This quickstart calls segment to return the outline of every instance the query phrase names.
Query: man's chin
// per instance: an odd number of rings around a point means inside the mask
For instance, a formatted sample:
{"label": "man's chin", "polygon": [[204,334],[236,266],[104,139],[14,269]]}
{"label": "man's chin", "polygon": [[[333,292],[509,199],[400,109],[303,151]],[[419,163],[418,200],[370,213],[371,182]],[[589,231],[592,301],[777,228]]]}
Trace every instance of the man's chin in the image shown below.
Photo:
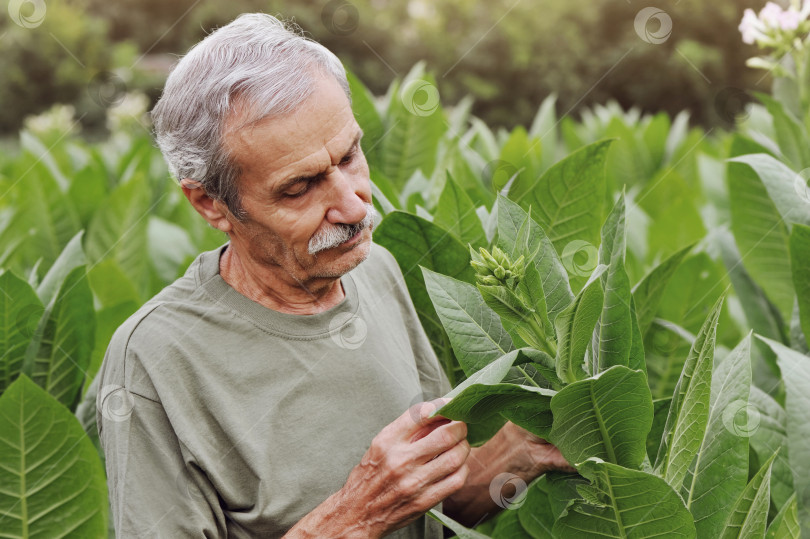
{"label": "man's chin", "polygon": [[356,267],[366,259],[370,253],[372,241],[370,229],[364,229],[361,233],[361,237],[349,245],[342,245],[322,251],[314,255],[315,263],[313,269],[312,276],[320,278],[338,278],[347,273]]}

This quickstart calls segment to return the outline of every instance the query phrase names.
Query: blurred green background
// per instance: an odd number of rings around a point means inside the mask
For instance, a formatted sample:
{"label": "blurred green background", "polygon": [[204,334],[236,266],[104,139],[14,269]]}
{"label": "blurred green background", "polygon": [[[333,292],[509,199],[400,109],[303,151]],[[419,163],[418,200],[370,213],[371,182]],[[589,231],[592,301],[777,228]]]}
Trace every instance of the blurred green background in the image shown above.
{"label": "blurred green background", "polygon": [[737,30],[744,8],[760,5],[750,0],[672,0],[654,4],[672,19],[672,34],[661,44],[646,43],[635,33],[635,15],[649,4],[626,0],[489,0],[330,0],[263,1],[255,0],[117,0],[9,0],[8,9],[31,21],[28,29],[6,17],[0,19],[0,136],[15,135],[27,116],[40,113],[56,103],[72,104],[85,137],[105,136],[105,107],[116,104],[123,92],[140,91],[153,103],[159,96],[166,74],[179,55],[212,30],[243,12],[262,11],[297,21],[307,34],[330,48],[376,94],[384,93],[395,76],[403,76],[416,61],[427,60],[427,70],[435,74],[442,102],[451,106],[468,94],[474,98],[473,113],[492,126],[527,125],[545,96],[556,92],[558,113],[575,114],[586,106],[614,99],[626,109],[633,105],[647,112],[689,110],[692,122],[711,127],[723,123],[729,114],[716,112],[715,103],[728,87],[767,92],[771,81],[743,65],[754,49],[742,44]]}

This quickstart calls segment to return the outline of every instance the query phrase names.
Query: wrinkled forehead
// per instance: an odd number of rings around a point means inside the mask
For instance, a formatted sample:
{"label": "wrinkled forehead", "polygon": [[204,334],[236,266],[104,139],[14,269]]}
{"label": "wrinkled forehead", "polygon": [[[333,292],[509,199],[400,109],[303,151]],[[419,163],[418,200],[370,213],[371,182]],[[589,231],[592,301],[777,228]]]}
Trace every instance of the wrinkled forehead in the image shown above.
{"label": "wrinkled forehead", "polygon": [[313,71],[306,97],[293,109],[284,113],[258,114],[255,107],[245,100],[236,101],[232,113],[228,119],[224,140],[227,151],[243,172],[260,170],[263,174],[269,174],[280,168],[291,166],[326,147],[339,151],[348,149],[359,130],[351,109],[351,103],[339,82],[330,75]]}

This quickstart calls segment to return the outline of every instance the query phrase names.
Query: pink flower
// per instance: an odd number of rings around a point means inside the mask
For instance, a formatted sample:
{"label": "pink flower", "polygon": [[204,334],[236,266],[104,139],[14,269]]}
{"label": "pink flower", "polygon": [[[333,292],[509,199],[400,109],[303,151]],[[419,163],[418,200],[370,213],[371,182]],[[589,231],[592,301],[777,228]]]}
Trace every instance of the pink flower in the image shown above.
{"label": "pink flower", "polygon": [[780,13],[778,18],[779,26],[782,30],[787,31],[792,31],[797,29],[802,19],[799,12],[795,11],[791,9]]}
{"label": "pink flower", "polygon": [[779,19],[783,12],[782,7],[773,2],[768,2],[759,14],[759,19],[768,26],[772,28],[775,28],[779,26]]}
{"label": "pink flower", "polygon": [[762,34],[762,24],[761,22],[753,10],[749,8],[750,9],[745,9],[743,18],[739,26],[739,30],[742,34],[743,42],[747,44],[754,44],[755,40]]}

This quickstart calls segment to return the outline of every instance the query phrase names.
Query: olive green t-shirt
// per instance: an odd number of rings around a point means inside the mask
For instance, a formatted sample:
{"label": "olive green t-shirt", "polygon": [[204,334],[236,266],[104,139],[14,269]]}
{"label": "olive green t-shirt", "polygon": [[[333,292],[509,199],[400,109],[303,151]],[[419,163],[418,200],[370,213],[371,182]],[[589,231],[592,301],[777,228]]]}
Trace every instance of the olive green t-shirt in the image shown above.
{"label": "olive green t-shirt", "polygon": [[[105,455],[114,523],[119,537],[278,537],[343,485],[379,431],[415,403],[443,395],[451,389],[417,317],[399,268],[390,253],[375,243],[367,260],[341,278],[346,297],[337,306],[316,315],[294,315],[273,311],[241,295],[219,276],[219,258],[226,247],[201,254],[182,277],[153,298],[116,330],[99,373],[98,426]],[[441,526],[431,518],[423,517],[390,536],[401,538],[441,538]]]}

